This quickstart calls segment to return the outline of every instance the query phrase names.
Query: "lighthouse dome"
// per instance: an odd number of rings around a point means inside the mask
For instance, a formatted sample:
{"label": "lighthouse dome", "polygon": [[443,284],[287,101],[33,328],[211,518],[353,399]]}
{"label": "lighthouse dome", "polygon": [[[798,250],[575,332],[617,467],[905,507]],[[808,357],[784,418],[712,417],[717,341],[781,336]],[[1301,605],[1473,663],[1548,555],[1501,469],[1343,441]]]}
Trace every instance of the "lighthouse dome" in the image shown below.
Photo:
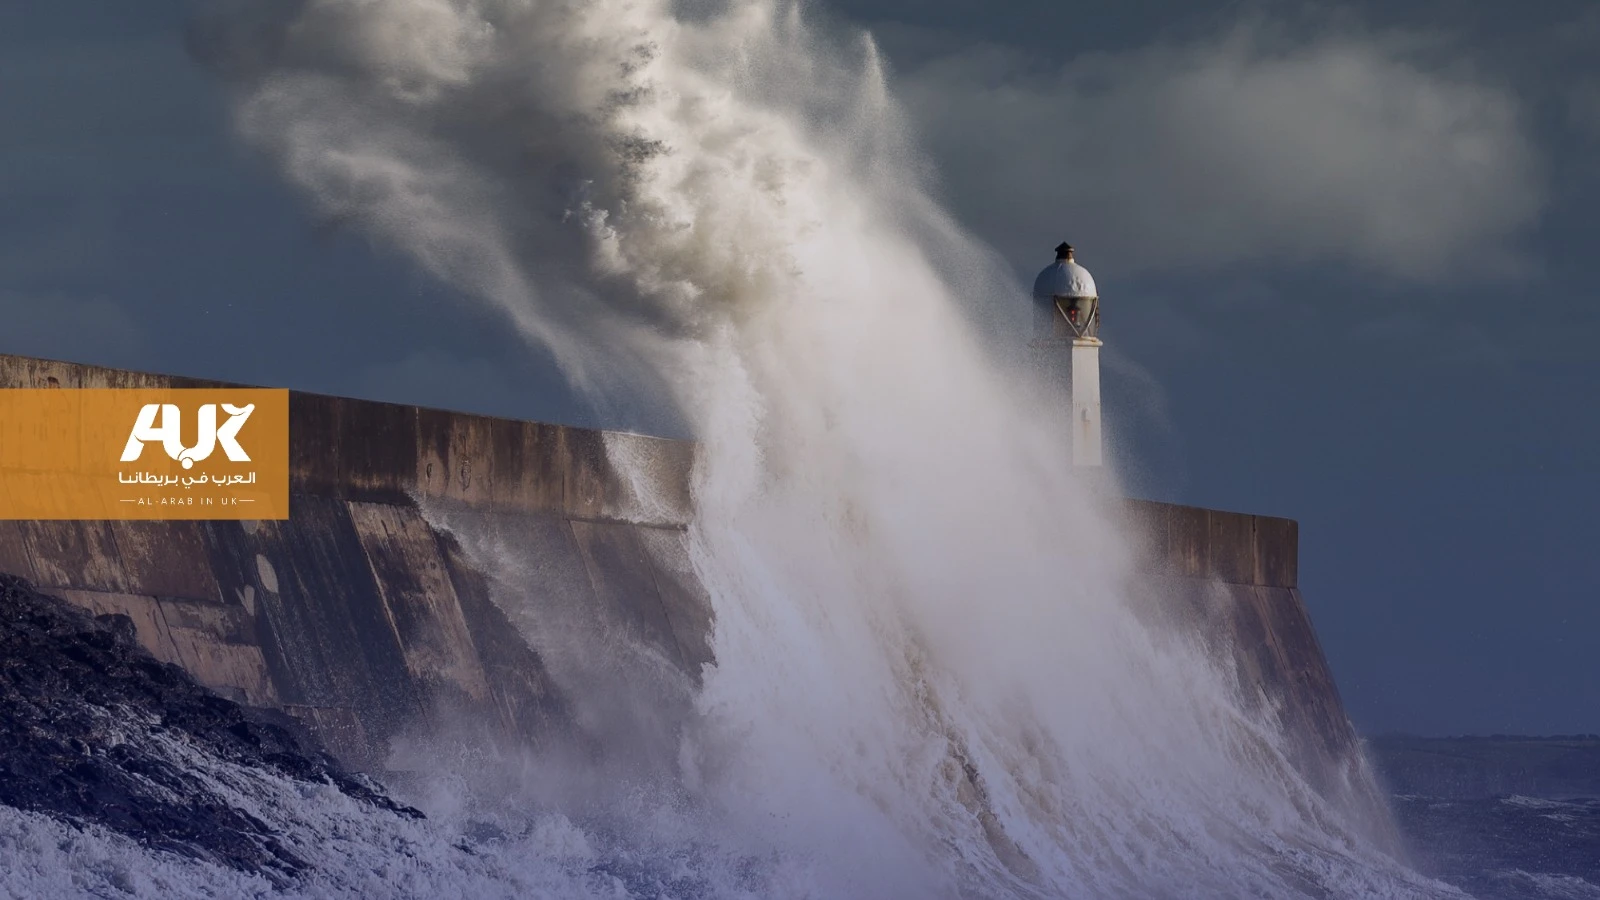
{"label": "lighthouse dome", "polygon": [[1097,289],[1093,278],[1089,271],[1074,261],[1074,251],[1070,245],[1064,244],[1057,248],[1057,260],[1038,274],[1034,285],[1033,296],[1038,300],[1048,301],[1057,297],[1077,299],[1098,297]]}

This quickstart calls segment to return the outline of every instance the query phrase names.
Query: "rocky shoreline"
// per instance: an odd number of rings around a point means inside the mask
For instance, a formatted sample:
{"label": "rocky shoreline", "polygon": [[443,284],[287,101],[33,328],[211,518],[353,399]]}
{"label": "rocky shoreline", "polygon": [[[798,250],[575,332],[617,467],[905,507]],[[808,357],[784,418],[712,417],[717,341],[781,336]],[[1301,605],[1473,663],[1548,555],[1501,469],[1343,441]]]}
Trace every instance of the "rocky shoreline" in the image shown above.
{"label": "rocky shoreline", "polygon": [[92,823],[129,836],[147,846],[282,880],[302,872],[308,864],[279,837],[284,831],[251,810],[243,780],[255,772],[333,788],[354,799],[399,816],[422,817],[419,811],[393,802],[375,783],[345,770],[290,719],[278,713],[244,707],[201,686],[180,668],[154,659],[135,641],[132,621],[123,616],[89,616],[64,601],[39,593],[24,579],[0,574],[0,804],[46,814],[74,825]]}

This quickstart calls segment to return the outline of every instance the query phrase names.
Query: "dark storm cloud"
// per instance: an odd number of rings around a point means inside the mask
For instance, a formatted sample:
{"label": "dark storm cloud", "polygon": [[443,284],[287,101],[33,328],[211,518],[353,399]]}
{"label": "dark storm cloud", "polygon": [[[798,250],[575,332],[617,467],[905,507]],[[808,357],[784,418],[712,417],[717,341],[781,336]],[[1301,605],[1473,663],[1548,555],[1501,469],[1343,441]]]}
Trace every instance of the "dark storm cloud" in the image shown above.
{"label": "dark storm cloud", "polygon": [[1094,235],[1099,260],[1122,271],[1271,262],[1345,262],[1404,279],[1435,280],[1505,266],[1507,246],[1537,221],[1547,195],[1542,161],[1516,94],[1467,66],[1438,64],[1439,48],[1417,36],[1341,30],[1301,38],[1258,20],[1209,38],[1118,53],[1085,54],[1053,67],[1007,47],[987,46],[963,50],[925,64],[906,75],[909,97],[932,142],[957,209],[1008,248],[1069,222]]}
{"label": "dark storm cloud", "polygon": [[1572,86],[1569,97],[1569,113],[1571,125],[1583,136],[1591,141],[1600,142],[1600,77],[1592,77]]}

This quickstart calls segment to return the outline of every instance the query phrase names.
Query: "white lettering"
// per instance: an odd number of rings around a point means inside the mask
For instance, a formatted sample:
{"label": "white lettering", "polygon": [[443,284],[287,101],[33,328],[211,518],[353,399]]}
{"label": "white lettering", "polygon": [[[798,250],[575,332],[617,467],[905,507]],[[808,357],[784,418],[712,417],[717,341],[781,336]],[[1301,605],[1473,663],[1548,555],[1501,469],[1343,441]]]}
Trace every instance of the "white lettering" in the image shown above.
{"label": "white lettering", "polygon": [[[237,462],[252,461],[237,441],[237,435],[254,410],[254,404],[238,407],[223,403],[223,409],[230,417],[218,428],[216,404],[205,404],[199,408],[197,441],[193,447],[184,447],[181,436],[181,412],[175,404],[147,404],[140,411],[121,457],[122,463],[139,460],[145,442],[159,442],[171,458],[179,462],[184,469],[191,469],[195,462],[207,459],[220,441],[228,459]],[[160,425],[155,424],[159,413]]]}

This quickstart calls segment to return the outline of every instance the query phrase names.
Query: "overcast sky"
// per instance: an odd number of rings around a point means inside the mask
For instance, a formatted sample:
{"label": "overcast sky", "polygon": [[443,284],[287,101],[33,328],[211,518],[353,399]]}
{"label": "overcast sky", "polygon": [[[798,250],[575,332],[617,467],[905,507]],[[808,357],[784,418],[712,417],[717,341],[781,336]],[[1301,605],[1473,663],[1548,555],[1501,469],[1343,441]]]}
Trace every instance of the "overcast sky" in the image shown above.
{"label": "overcast sky", "polygon": [[[1600,6],[1590,2],[1193,3],[1140,0],[1106,3],[845,0],[826,7],[840,25],[873,29],[953,211],[1029,280],[1069,238],[1103,291],[1109,415],[1143,496],[1294,517],[1302,523],[1301,585],[1353,718],[1367,732],[1600,732],[1600,310],[1594,294],[1600,189]],[[186,53],[182,3],[60,0],[0,5],[0,351],[584,424],[615,425],[577,404],[551,366],[477,305],[457,303],[406,262],[333,223],[317,222],[268,166],[233,139],[224,92]]]}

